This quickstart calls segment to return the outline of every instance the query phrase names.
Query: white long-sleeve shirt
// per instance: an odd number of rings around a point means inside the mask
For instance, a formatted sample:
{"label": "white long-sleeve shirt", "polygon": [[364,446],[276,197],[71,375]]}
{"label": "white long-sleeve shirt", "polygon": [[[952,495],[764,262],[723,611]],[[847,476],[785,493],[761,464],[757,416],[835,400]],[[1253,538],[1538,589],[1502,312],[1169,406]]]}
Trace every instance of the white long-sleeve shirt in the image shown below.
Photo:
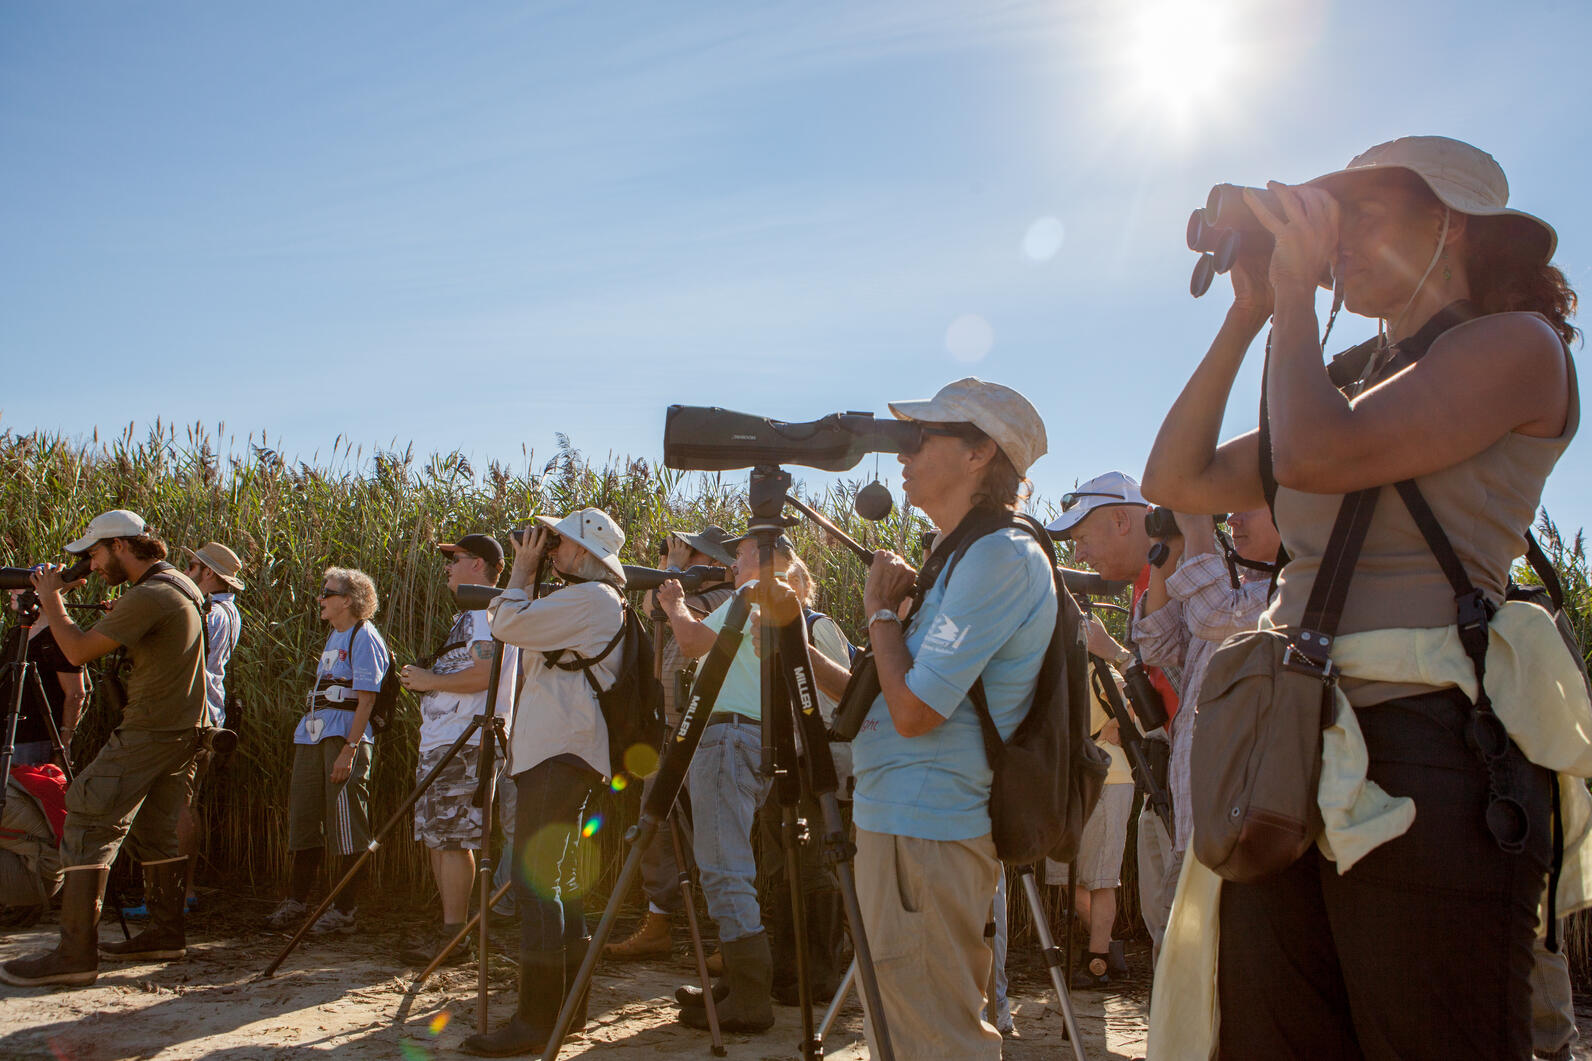
{"label": "white long-sleeve shirt", "polygon": [[[570,584],[534,601],[522,590],[506,590],[488,605],[492,634],[500,640],[520,649],[525,682],[517,703],[510,741],[510,775],[517,775],[556,755],[572,753],[605,777],[610,773],[607,729],[596,697],[582,671],[557,669],[548,663],[544,653],[565,650],[589,660],[601,653],[619,630],[623,615],[619,591],[600,582]],[[621,652],[618,647],[592,669],[599,686],[606,690],[614,684]]]}

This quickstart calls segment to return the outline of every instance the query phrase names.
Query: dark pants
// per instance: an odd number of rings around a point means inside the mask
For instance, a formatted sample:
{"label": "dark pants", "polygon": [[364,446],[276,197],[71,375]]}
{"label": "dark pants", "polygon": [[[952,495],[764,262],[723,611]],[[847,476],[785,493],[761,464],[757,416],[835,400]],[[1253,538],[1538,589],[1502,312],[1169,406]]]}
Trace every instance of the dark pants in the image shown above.
{"label": "dark pants", "polygon": [[1455,690],[1390,701],[1356,710],[1370,756],[1368,777],[1391,795],[1412,797],[1417,813],[1409,832],[1377,848],[1342,875],[1313,849],[1285,872],[1254,885],[1226,884],[1222,888],[1218,985],[1220,1005],[1219,1056],[1226,1061],[1257,1059],[1518,1059],[1531,1057],[1530,986],[1537,909],[1551,853],[1550,775],[1510,749],[1515,795],[1526,805],[1532,828],[1524,853],[1503,853],[1483,822],[1489,797],[1487,769],[1463,739],[1471,705]]}
{"label": "dark pants", "polygon": [[583,811],[598,775],[586,765],[559,759],[547,760],[514,777],[518,797],[513,857],[513,883],[521,924],[521,947],[523,951],[548,951],[575,945],[586,933],[581,895],[576,877],[578,843],[581,837]]}
{"label": "dark pants", "polygon": [[[822,861],[823,818],[815,801],[803,797],[798,814],[807,820],[807,840],[799,847],[800,886],[803,894],[810,982],[819,998],[827,1001],[837,987],[845,969],[846,926],[843,902],[835,870]],[[782,811],[776,794],[771,794],[757,813],[759,901],[774,960],[774,987],[787,995],[795,992],[796,976],[795,939],[789,877],[783,844]],[[851,803],[840,804],[848,841],[851,836]]]}

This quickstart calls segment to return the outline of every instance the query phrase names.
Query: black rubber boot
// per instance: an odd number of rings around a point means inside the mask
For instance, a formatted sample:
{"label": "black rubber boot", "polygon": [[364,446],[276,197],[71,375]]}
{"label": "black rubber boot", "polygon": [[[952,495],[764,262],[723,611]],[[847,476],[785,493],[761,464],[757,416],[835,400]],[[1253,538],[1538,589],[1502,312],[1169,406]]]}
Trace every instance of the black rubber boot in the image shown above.
{"label": "black rubber boot", "polygon": [[[701,985],[693,983],[684,985],[676,989],[675,998],[682,1007],[694,1007],[700,1010],[705,1009]],[[726,998],[729,992],[729,987],[727,976],[713,980],[713,996],[716,1003],[721,1002]]]}
{"label": "black rubber boot", "polygon": [[460,1045],[463,1051],[480,1056],[504,1057],[543,1053],[553,1030],[564,993],[565,950],[561,948],[551,951],[520,951],[519,998],[516,1014],[495,1032],[473,1034]]}
{"label": "black rubber boot", "polygon": [[[763,1032],[774,1025],[771,997],[772,959],[767,932],[761,932],[720,945],[725,960],[728,994],[716,1006],[720,1029],[729,1032]],[[705,1030],[708,1026],[705,1007],[683,1006],[679,1016],[680,1023]]]}
{"label": "black rubber boot", "polygon": [[183,959],[186,953],[184,919],[187,858],[180,857],[156,863],[144,863],[145,902],[148,913],[148,927],[128,940],[100,943],[99,948],[105,958],[118,961],[165,961]]}
{"label": "black rubber boot", "polygon": [[32,957],[15,959],[0,966],[0,981],[17,986],[36,986],[54,984],[85,986],[95,982],[98,964],[97,932],[102,900],[108,874],[108,866],[68,867],[64,875],[60,921],[60,940],[56,950]]}

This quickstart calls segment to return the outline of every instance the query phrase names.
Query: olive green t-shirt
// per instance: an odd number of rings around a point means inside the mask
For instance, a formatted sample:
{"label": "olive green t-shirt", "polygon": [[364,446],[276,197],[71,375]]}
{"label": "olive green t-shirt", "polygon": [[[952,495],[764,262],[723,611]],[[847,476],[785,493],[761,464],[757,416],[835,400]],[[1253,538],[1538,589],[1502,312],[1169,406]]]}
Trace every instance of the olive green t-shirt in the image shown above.
{"label": "olive green t-shirt", "polygon": [[[203,636],[199,607],[176,587],[150,577],[162,570],[187,583],[186,577],[167,566],[156,566],[117,599],[113,611],[92,628],[124,646],[131,668],[126,684],[127,698],[122,725],[127,728],[152,731],[178,731],[197,727],[205,702]],[[199,590],[193,589],[194,596],[203,599]]]}

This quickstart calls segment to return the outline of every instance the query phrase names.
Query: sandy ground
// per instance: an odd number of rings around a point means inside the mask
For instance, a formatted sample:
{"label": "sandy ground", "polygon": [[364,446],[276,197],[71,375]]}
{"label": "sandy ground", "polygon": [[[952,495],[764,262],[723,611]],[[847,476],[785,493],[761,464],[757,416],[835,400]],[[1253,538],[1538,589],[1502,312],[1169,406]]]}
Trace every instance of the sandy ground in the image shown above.
{"label": "sandy ground", "polygon": [[[396,958],[408,918],[396,915],[365,921],[356,937],[308,938],[268,982],[254,979],[285,945],[288,936],[254,927],[271,906],[265,899],[240,900],[222,912],[215,899],[190,921],[188,958],[185,962],[147,965],[103,962],[95,985],[81,989],[0,987],[0,1058],[84,1061],[143,1058],[243,1061],[309,1057],[422,1059],[457,1055],[460,1041],[475,1030],[475,964],[444,968],[418,991],[411,991],[412,970]],[[598,966],[588,1030],[569,1039],[559,1057],[603,1056],[618,1059],[711,1058],[708,1034],[676,1025],[672,991],[690,978],[689,951],[681,931],[672,960]],[[1006,1040],[1005,1057],[1013,1061],[1070,1056],[1051,989],[1036,956],[1014,954],[1010,965],[1018,1037]],[[1133,1058],[1144,1053],[1144,976],[1113,994],[1080,990],[1072,996],[1089,1058]],[[726,1035],[727,1057],[735,1061],[769,1061],[800,1058],[801,1021],[797,1009],[775,1006],[777,1025],[764,1035]],[[855,1061],[869,1056],[861,1036],[861,1009],[852,998],[825,1044],[826,1057]],[[489,962],[491,1021],[495,1026],[512,1012],[515,970],[507,959],[495,953]],[[50,922],[0,938],[0,961],[54,945],[55,925]],[[114,925],[100,929],[107,940],[121,934]]]}
{"label": "sandy ground", "polygon": [[[102,963],[97,984],[84,989],[0,987],[0,1058],[83,1061],[141,1058],[258,1061],[314,1057],[427,1059],[464,1056],[456,1046],[475,1029],[475,964],[444,968],[418,991],[410,987],[415,971],[396,959],[406,929],[418,916],[395,913],[367,919],[355,937],[309,938],[268,982],[255,979],[287,942],[288,936],[255,927],[271,905],[265,898],[237,900],[224,910],[213,895],[208,908],[191,920],[187,961],[167,964]],[[674,1020],[673,989],[690,978],[689,949],[681,932],[672,959],[621,965],[601,964],[594,984],[589,1028],[567,1040],[560,1058],[710,1058],[708,1034],[680,1027]],[[1110,992],[1076,990],[1072,997],[1087,1057],[1098,1061],[1143,1055],[1148,980],[1146,955],[1129,951],[1134,978]],[[1071,1058],[1053,993],[1036,955],[1015,952],[1009,963],[1018,1035],[1004,1043],[1004,1057],[1013,1061]],[[797,1009],[775,1006],[777,1025],[762,1035],[725,1037],[730,1061],[799,1059],[800,1021]],[[853,1061],[869,1057],[861,1036],[861,1010],[853,998],[825,1043],[826,1057]],[[491,1023],[506,1019],[512,1009],[515,969],[505,957],[494,953],[489,963]],[[0,938],[0,961],[54,944],[55,925],[50,923]],[[1592,999],[1579,999],[1583,1027],[1592,1027]],[[111,925],[100,930],[108,939],[120,933]],[[1592,1058],[1592,1050],[1578,1049],[1576,1058]]]}

